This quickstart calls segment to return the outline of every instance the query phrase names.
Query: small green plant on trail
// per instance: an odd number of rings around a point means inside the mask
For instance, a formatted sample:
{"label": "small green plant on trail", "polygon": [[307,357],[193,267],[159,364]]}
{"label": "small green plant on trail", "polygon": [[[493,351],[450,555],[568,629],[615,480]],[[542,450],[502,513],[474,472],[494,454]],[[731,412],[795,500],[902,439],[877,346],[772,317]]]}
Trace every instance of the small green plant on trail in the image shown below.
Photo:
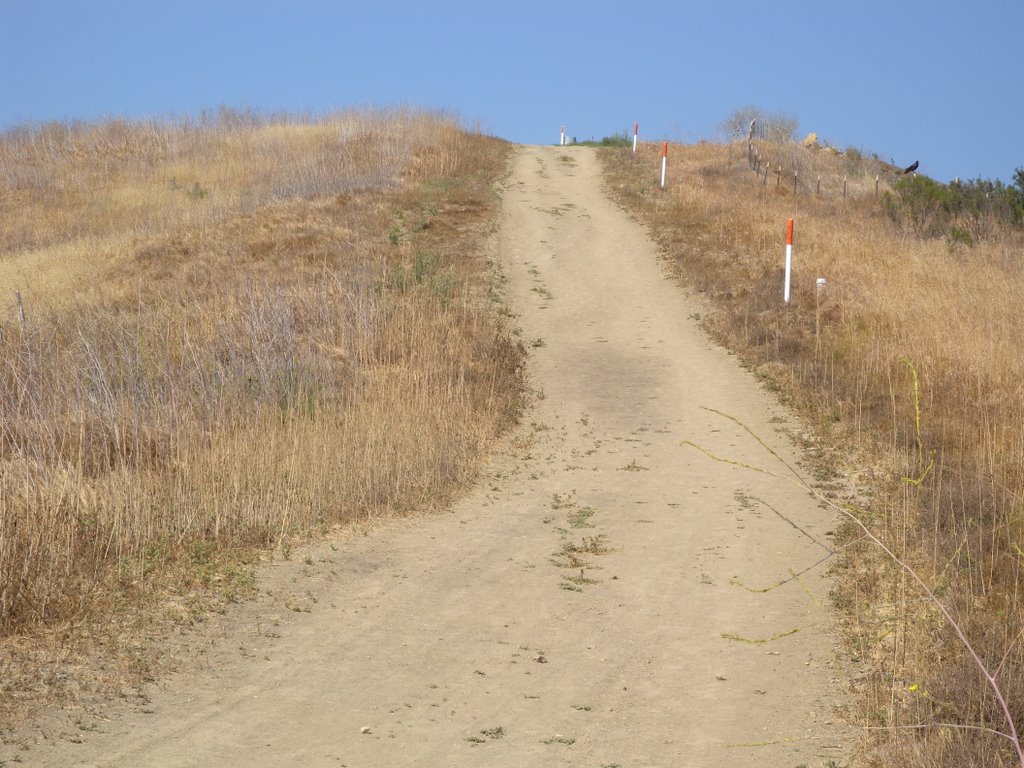
{"label": "small green plant on trail", "polygon": [[591,585],[598,584],[599,581],[585,576],[584,570],[582,567],[578,576],[574,575],[566,578],[566,581],[579,586],[586,585]]}
{"label": "small green plant on trail", "polygon": [[542,743],[546,745],[555,744],[571,745],[575,743],[575,738],[562,736],[563,735],[555,735],[555,736],[542,740]]}
{"label": "small green plant on trail", "polygon": [[590,528],[594,526],[588,521],[597,512],[594,508],[589,506],[585,506],[570,512],[567,517],[570,527],[575,528]]}
{"label": "small green plant on trail", "polygon": [[632,472],[647,471],[650,469],[645,466],[639,465],[635,459],[625,466],[620,468],[621,471],[630,471]]}
{"label": "small green plant on trail", "polygon": [[567,494],[553,494],[552,505],[552,509],[560,509],[573,507],[575,503],[574,499],[575,493],[575,489]]}

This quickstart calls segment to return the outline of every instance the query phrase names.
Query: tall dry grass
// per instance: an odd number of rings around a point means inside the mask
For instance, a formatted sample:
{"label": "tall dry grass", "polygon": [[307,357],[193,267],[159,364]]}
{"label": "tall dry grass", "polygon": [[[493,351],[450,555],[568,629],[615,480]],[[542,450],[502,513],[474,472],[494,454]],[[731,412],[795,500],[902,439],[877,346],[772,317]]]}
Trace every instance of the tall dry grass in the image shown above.
{"label": "tall dry grass", "polygon": [[[857,677],[865,735],[864,764],[895,766],[1019,765],[1009,724],[991,683],[998,688],[1018,729],[1024,722],[1024,615],[1021,594],[1024,559],[1024,362],[1018,343],[1024,335],[1024,235],[1006,231],[970,248],[917,236],[886,217],[879,199],[896,178],[883,164],[798,145],[760,145],[762,160],[783,168],[781,178],[754,176],[744,144],[671,147],[668,190],[658,189],[658,147],[646,146],[637,154],[609,150],[603,155],[610,186],[624,205],[640,214],[689,282],[712,299],[715,312],[707,324],[724,343],[740,351],[764,380],[804,409],[818,428],[819,480],[841,497],[840,474],[854,471],[873,490],[872,503],[852,508],[897,557],[916,571],[950,613],[994,679],[987,681],[953,627],[895,563],[886,561],[847,531],[847,553],[837,565],[836,601],[844,613],[854,660],[866,670]],[[796,225],[792,303],[782,302],[785,221],[792,216]],[[798,169],[797,195],[793,193],[793,168]]]}
{"label": "tall dry grass", "polygon": [[[491,303],[485,247],[496,202],[490,186],[507,164],[505,142],[463,130],[450,117],[411,111],[383,111],[304,119],[228,114],[193,122],[60,125],[12,130],[0,137],[0,641],[43,628],[79,626],[128,594],[191,587],[189,564],[208,561],[212,550],[274,545],[333,524],[444,504],[475,472],[495,435],[517,415],[522,355]],[[0,698],[14,696],[18,671],[7,663]],[[24,323],[13,303],[16,289],[23,299]]]}

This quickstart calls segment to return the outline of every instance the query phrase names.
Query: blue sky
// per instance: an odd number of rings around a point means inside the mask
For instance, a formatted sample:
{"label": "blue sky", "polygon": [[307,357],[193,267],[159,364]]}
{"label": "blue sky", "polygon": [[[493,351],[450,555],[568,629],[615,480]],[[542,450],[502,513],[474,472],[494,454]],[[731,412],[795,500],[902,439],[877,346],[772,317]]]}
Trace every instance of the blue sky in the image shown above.
{"label": "blue sky", "polygon": [[555,143],[561,123],[580,140],[641,126],[641,138],[689,141],[716,137],[716,127],[735,109],[752,104],[799,118],[801,133],[811,131],[839,146],[857,146],[903,165],[920,159],[922,171],[939,179],[987,177],[1007,180],[1024,161],[1024,0],[981,0],[973,7],[949,0],[832,2],[716,0],[581,3],[564,0],[507,2],[295,0],[286,3],[255,0],[93,1],[0,0],[0,127],[55,120],[184,115],[222,104],[263,110],[322,111],[349,106],[406,104],[449,110],[495,134],[523,143]]}

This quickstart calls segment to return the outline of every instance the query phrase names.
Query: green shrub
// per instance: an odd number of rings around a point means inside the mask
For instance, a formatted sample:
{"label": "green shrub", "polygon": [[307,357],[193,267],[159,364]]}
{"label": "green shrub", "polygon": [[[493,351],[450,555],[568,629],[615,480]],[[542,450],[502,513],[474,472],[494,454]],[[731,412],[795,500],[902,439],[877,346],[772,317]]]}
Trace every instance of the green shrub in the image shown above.
{"label": "green shrub", "polygon": [[601,138],[600,146],[613,147],[632,147],[632,139],[627,131],[623,131]]}
{"label": "green shrub", "polygon": [[953,198],[948,187],[927,177],[926,176],[903,176],[893,187],[893,191],[885,194],[882,201],[883,207],[893,221],[903,226],[919,237],[933,237],[942,235],[949,230],[952,217]]}
{"label": "green shrub", "polygon": [[632,136],[626,131],[622,131],[603,138],[599,141],[590,140],[590,141],[579,142],[580,145],[585,146],[618,147],[632,147]]}
{"label": "green shrub", "polygon": [[957,226],[952,226],[946,238],[947,244],[951,251],[955,251],[962,247],[967,247],[969,248],[974,246],[974,241],[969,232]]}
{"label": "green shrub", "polygon": [[891,193],[886,193],[882,200],[883,208],[892,220],[920,237],[934,237],[945,236],[952,246],[973,244],[994,237],[1003,228],[1024,226],[1024,169],[1017,169],[1014,186],[1007,186],[1000,180],[978,179],[967,181],[957,181],[944,185],[924,176],[904,176],[896,182]]}

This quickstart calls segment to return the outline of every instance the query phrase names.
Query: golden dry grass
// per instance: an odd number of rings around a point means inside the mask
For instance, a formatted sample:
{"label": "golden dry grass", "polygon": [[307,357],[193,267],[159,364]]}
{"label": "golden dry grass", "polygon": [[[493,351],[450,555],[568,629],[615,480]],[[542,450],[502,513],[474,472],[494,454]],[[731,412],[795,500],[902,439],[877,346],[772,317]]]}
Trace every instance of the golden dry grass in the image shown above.
{"label": "golden dry grass", "polygon": [[[218,581],[230,591],[250,578],[236,565],[250,547],[272,547],[336,524],[439,506],[471,480],[494,437],[518,414],[523,353],[495,312],[485,246],[497,202],[490,186],[506,167],[506,143],[464,130],[444,115],[394,111],[340,114],[315,119],[265,118],[229,113],[194,123],[108,123],[12,131],[0,138],[0,665],[0,711],[20,698],[38,698],[42,678],[53,691],[54,656],[40,660],[33,649],[44,636],[76,637],[148,595],[185,594]],[[13,291],[23,297],[26,321],[20,322]]]}
{"label": "golden dry grass", "polygon": [[[840,494],[837,469],[857,473],[873,492],[871,503],[857,514],[902,558],[913,566],[953,612],[1003,692],[1018,726],[1024,723],[1024,607],[1020,601],[1024,560],[1024,359],[1021,355],[1024,235],[1005,232],[967,250],[905,231],[885,216],[880,198],[896,178],[884,164],[814,148],[759,143],[762,161],[785,168],[779,182],[772,170],[767,184],[748,167],[746,144],[671,147],[667,190],[659,189],[659,147],[647,145],[635,157],[628,149],[603,153],[609,186],[620,201],[646,221],[686,280],[712,299],[715,310],[706,325],[727,345],[738,350],[765,381],[802,408],[819,429],[820,477]],[[893,565],[855,543],[837,566],[837,594],[854,659],[867,670],[854,686],[863,705],[857,722],[880,730],[865,730],[864,764],[896,766],[1018,765],[1007,740],[975,727],[1007,731],[1007,723],[983,677],[939,614]],[[792,304],[782,302],[785,222],[792,216],[796,223]],[[913,377],[919,377],[920,419],[916,418]],[[941,722],[970,728],[931,727]],[[793,168],[800,170],[793,193]]]}

